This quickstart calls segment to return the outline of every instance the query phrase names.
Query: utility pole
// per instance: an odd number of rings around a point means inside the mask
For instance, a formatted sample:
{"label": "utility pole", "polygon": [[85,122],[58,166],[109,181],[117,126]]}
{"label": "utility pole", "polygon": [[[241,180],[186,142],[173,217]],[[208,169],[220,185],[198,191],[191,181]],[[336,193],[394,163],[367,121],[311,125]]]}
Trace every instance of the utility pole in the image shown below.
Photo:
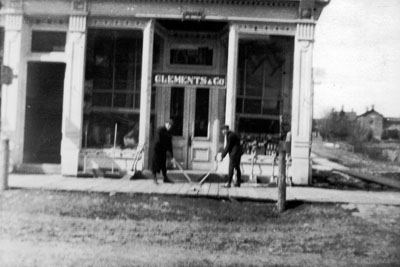
{"label": "utility pole", "polygon": [[285,142],[281,140],[279,147],[279,166],[278,187],[278,195],[277,208],[279,213],[281,213],[285,211],[286,201],[286,153]]}

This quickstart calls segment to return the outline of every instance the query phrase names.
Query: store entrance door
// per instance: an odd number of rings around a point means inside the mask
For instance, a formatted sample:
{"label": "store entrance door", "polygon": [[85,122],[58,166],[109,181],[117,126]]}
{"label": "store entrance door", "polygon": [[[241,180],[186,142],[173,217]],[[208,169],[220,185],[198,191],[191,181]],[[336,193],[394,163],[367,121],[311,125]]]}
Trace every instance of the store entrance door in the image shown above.
{"label": "store entrance door", "polygon": [[206,169],[210,161],[211,151],[211,125],[210,121],[211,115],[211,92],[209,88],[189,87],[172,87],[170,101],[170,116],[174,121],[174,126],[172,130],[173,136],[173,146],[175,159],[186,169]]}
{"label": "store entrance door", "polygon": [[62,161],[60,155],[62,132],[61,133],[62,122],[63,96],[63,91],[65,68],[65,63],[53,63],[31,62],[28,65],[27,94],[26,99],[24,143],[23,163],[49,163],[58,164]]}

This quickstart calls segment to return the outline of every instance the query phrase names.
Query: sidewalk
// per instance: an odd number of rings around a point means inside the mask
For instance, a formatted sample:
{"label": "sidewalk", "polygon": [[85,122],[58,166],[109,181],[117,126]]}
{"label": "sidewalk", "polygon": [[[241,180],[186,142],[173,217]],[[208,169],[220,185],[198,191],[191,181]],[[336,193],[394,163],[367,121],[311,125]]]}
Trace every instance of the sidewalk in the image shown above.
{"label": "sidewalk", "polygon": [[[114,193],[129,193],[158,194],[197,197],[226,198],[242,199],[260,201],[277,201],[278,189],[275,187],[268,187],[258,184],[245,183],[239,188],[224,188],[222,183],[204,183],[201,187],[196,183],[186,183],[160,184],[156,185],[149,179],[142,179],[128,180],[101,178],[87,178],[65,177],[60,175],[38,174],[10,174],[9,179],[9,188],[37,189],[52,190],[93,192]],[[309,187],[287,187],[286,194],[286,199],[289,201],[295,200],[309,202],[334,203],[371,204],[396,205],[400,205],[400,192],[390,191],[366,191],[325,189]]]}

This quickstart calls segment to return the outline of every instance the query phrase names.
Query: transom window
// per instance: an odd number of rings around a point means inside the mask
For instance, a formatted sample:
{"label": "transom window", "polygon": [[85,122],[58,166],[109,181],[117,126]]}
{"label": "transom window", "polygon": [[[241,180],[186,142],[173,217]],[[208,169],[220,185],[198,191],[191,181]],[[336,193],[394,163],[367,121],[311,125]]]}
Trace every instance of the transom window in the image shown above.
{"label": "transom window", "polygon": [[61,52],[65,51],[66,39],[66,32],[56,31],[32,31],[31,47],[31,51],[34,52]]}
{"label": "transom window", "polygon": [[196,48],[172,48],[170,51],[170,64],[193,65],[212,66],[213,64],[213,49],[212,49],[208,47],[200,47]]}

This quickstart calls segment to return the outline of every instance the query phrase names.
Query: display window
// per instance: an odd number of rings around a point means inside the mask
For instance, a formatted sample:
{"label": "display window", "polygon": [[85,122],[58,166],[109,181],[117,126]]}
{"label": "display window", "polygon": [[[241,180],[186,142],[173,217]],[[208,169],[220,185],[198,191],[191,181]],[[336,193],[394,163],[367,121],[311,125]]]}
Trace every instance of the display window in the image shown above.
{"label": "display window", "polygon": [[237,131],[242,135],[242,141],[247,148],[245,152],[250,154],[255,147],[263,153],[268,154],[268,150],[275,148],[281,133],[280,121],[283,113],[283,76],[285,60],[285,40],[272,37],[268,39],[256,40],[243,39],[239,41],[238,76],[236,107],[236,125]]}
{"label": "display window", "polygon": [[137,147],[139,131],[140,95],[141,77],[142,47],[142,32],[130,30],[92,30],[88,31],[87,41],[85,82],[83,144],[83,148],[105,148],[113,146],[115,140],[116,146],[122,148],[132,148]]}

